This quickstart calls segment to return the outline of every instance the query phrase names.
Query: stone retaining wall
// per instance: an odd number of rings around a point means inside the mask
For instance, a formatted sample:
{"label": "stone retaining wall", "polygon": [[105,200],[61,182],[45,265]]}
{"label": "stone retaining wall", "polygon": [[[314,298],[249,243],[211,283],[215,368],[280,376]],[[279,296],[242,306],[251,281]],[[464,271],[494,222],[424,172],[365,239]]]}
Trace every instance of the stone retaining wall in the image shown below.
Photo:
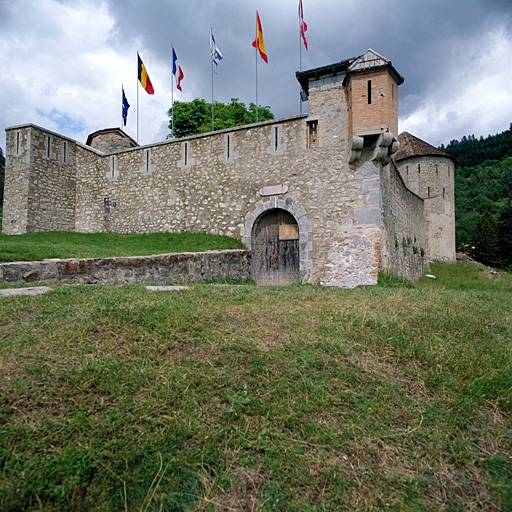
{"label": "stone retaining wall", "polygon": [[222,251],[209,251],[198,253],[175,253],[145,256],[106,258],[94,258],[50,259],[34,262],[13,262],[0,264],[0,284],[49,283],[82,284],[163,284],[199,282],[214,280],[228,280],[243,281],[251,278],[251,260],[249,251],[241,250],[224,250]]}

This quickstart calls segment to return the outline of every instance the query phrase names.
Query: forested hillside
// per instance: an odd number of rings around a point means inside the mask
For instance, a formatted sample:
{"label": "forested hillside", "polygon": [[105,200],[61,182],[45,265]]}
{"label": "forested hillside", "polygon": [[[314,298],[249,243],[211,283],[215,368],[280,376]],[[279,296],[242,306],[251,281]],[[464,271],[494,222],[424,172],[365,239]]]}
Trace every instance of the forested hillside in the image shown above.
{"label": "forested hillside", "polygon": [[499,134],[477,139],[472,135],[463,137],[461,141],[453,140],[448,146],[440,148],[457,159],[455,178],[457,249],[466,251],[485,264],[510,268],[512,264],[512,123],[508,130]]}
{"label": "forested hillside", "polygon": [[456,140],[452,140],[447,146],[441,145],[440,149],[456,158],[459,167],[476,166],[488,160],[500,160],[506,156],[512,156],[512,122],[508,130],[496,135],[490,135],[485,138],[481,137],[478,139],[473,135],[466,136],[462,137],[461,141]]}

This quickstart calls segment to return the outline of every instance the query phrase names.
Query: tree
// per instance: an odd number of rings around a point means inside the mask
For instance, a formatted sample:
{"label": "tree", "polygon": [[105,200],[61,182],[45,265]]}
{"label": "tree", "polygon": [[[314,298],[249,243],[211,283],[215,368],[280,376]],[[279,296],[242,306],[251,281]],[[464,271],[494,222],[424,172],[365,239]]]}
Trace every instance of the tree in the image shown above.
{"label": "tree", "polygon": [[479,216],[476,228],[476,232],[474,238],[475,244],[475,258],[480,262],[486,265],[494,266],[499,265],[498,246],[498,233],[494,217],[491,213],[487,212]]}
{"label": "tree", "polygon": [[499,249],[500,264],[506,268],[512,267],[512,202],[508,201],[501,211],[498,221]]}
{"label": "tree", "polygon": [[[190,102],[186,102],[174,101],[174,109],[169,110],[168,114],[171,119],[168,126],[172,131],[172,117],[174,117],[174,137],[179,138],[187,136],[210,132],[212,131],[212,104],[202,99],[195,99]],[[248,107],[236,98],[232,98],[230,103],[226,104],[219,102],[214,102],[214,130],[219,130],[254,123],[256,120],[256,106],[253,102]],[[269,107],[258,107],[258,120],[263,121],[275,118]],[[167,136],[172,137],[172,133]]]}

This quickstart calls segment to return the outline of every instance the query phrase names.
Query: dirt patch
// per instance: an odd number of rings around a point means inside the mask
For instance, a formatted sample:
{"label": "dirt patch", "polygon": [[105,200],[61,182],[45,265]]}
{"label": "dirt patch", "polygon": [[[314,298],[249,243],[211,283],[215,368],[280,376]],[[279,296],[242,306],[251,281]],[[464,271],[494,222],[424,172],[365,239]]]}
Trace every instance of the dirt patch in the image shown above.
{"label": "dirt patch", "polygon": [[257,510],[259,505],[261,489],[265,480],[265,475],[263,471],[258,469],[237,467],[234,471],[237,473],[237,481],[233,483],[230,491],[217,497],[216,502],[222,511],[242,511],[247,512]]}

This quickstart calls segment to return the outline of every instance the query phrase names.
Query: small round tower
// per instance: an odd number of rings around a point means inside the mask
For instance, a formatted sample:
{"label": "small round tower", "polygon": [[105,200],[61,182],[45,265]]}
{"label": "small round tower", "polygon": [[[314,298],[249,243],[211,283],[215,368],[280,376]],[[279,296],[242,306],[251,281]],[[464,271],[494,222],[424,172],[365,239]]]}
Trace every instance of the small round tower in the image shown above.
{"label": "small round tower", "polygon": [[120,128],[110,128],[99,130],[89,135],[85,144],[104,153],[108,153],[139,146],[135,140],[134,140]]}
{"label": "small round tower", "polygon": [[423,199],[426,223],[427,245],[427,255],[430,261],[451,262],[456,261],[455,250],[455,215],[454,180],[455,158],[407,132],[402,132],[398,137],[400,147],[394,158],[402,178],[408,188]]}

